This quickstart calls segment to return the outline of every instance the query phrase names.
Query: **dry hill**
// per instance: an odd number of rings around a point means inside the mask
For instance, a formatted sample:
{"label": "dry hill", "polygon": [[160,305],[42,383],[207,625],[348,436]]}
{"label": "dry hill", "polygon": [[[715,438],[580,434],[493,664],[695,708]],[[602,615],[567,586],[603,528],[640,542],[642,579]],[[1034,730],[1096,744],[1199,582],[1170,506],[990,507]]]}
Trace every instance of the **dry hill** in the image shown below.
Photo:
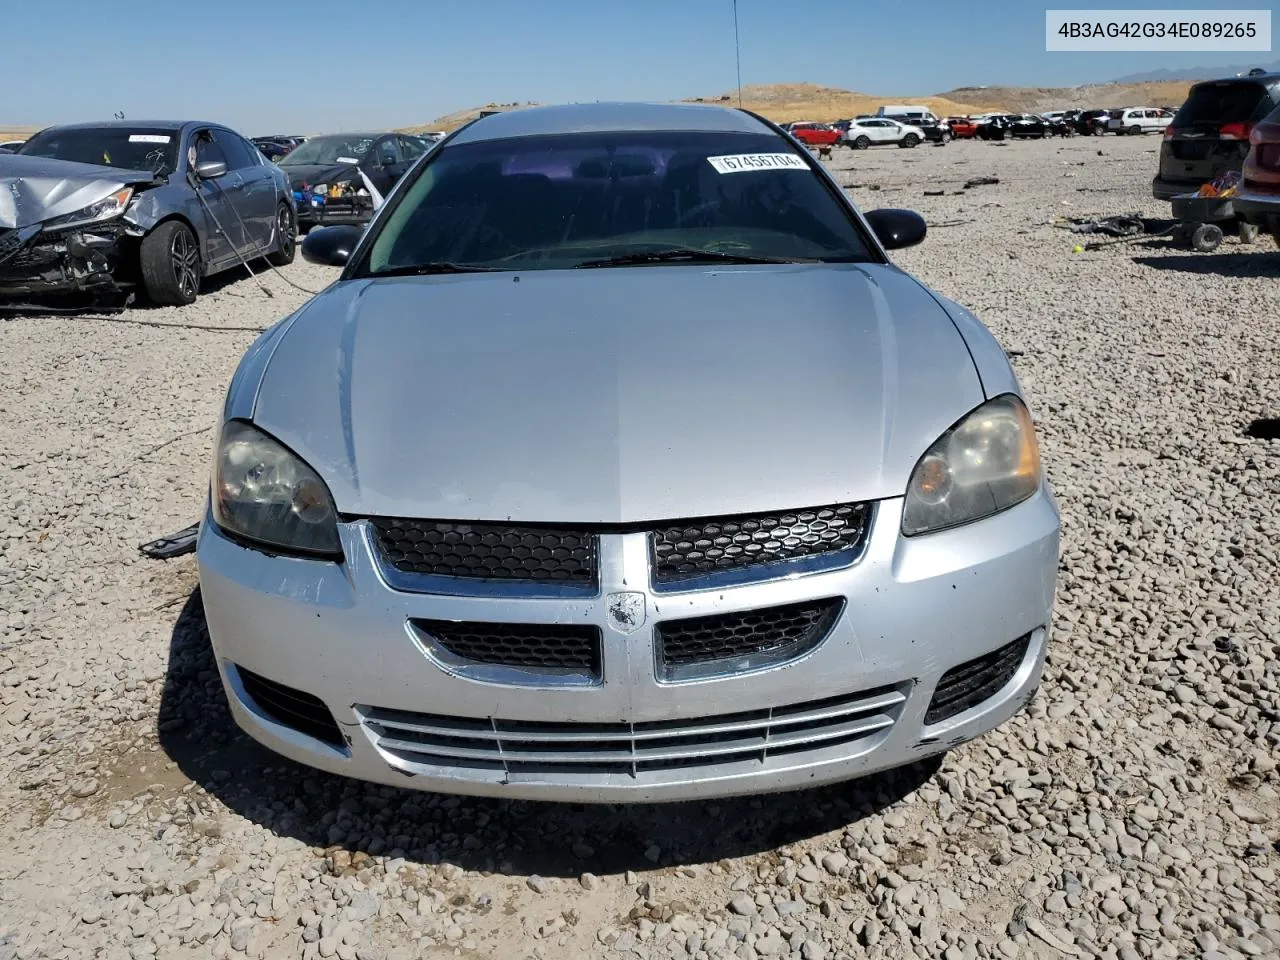
{"label": "dry hill", "polygon": [[[742,106],[778,122],[798,120],[828,121],[873,113],[882,104],[924,104],[939,116],[985,113],[994,111],[1035,112],[1055,109],[1144,105],[1177,107],[1185,97],[1189,81],[1162,81],[1126,84],[1101,84],[1062,88],[1038,87],[966,87],[932,95],[903,94],[879,95],[807,83],[752,84],[742,89]],[[531,103],[494,104],[457,111],[428,124],[405,128],[407,132],[430,130],[451,130],[477,117],[481,111],[517,109],[535,105]],[[736,92],[688,99],[684,102],[701,102],[737,106]]]}

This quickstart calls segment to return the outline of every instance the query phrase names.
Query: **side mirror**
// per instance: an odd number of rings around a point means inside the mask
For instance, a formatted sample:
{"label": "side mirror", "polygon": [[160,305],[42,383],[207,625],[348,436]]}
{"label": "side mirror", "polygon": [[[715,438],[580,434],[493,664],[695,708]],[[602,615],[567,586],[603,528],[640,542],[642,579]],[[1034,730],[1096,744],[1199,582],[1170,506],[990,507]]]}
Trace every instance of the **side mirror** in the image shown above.
{"label": "side mirror", "polygon": [[224,161],[209,160],[198,162],[195,167],[195,173],[198,178],[202,180],[208,180],[220,178],[227,173],[227,166]]}
{"label": "side mirror", "polygon": [[896,249],[916,245],[926,237],[927,225],[923,217],[911,210],[891,208],[882,208],[865,213],[865,218],[882,245],[887,249]]}
{"label": "side mirror", "polygon": [[336,225],[309,231],[302,242],[301,251],[304,259],[308,262],[324,266],[345,267],[363,232],[363,228],[351,225]]}

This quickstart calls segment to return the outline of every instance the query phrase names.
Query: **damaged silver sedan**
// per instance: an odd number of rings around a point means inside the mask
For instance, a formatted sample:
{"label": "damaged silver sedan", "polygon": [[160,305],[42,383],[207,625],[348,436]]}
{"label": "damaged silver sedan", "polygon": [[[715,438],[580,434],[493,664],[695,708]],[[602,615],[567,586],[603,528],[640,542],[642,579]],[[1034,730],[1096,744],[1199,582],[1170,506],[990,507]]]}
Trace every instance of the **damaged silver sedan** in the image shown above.
{"label": "damaged silver sedan", "polygon": [[154,303],[176,305],[193,303],[203,278],[263,256],[278,266],[293,261],[296,235],[296,209],[286,176],[240,135],[220,125],[200,122],[113,122],[47,128],[27,140],[15,155],[0,155],[0,303],[75,295],[101,302],[138,290]]}

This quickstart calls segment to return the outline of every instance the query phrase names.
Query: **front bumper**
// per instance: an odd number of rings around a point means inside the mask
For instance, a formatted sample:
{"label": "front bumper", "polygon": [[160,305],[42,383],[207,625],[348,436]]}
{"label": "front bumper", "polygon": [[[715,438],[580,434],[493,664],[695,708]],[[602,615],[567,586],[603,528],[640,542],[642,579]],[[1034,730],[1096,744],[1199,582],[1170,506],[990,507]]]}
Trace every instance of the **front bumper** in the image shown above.
{"label": "front bumper", "polygon": [[[1031,500],[977,524],[914,539],[900,537],[901,499],[881,502],[861,556],[843,569],[716,589],[677,593],[651,590],[645,533],[601,538],[601,587],[593,595],[562,599],[408,593],[390,587],[366,520],[342,525],[343,564],[273,556],[232,543],[207,516],[198,541],[199,577],[214,651],[236,722],[259,742],[304,764],[368,781],[449,793],[563,801],[622,802],[678,800],[780,791],[837,782],[906,764],[955,746],[1000,725],[1027,702],[1041,679],[1058,562],[1059,519],[1047,486]],[[386,747],[376,717],[428,714],[434,724],[480,730],[475,736],[493,739],[504,725],[523,724],[556,739],[592,725],[641,729],[781,713],[792,704],[816,708],[872,690],[885,706],[877,729],[834,745],[734,762],[702,761],[622,773],[566,764],[532,772],[466,763],[415,762]],[[843,612],[820,645],[798,659],[750,672],[664,683],[655,674],[652,622],[834,597],[844,598]],[[590,684],[514,683],[463,675],[431,654],[407,622],[412,618],[457,621],[596,624],[601,628],[604,669],[600,682]],[[1001,688],[954,716],[930,725],[924,719],[940,680],[949,670],[1026,636],[1029,642]],[[248,695],[243,670],[318,698],[337,721],[343,743],[329,744],[275,720]],[[643,594],[648,622],[627,635],[610,626],[609,595],[616,590]]]}
{"label": "front bumper", "polygon": [[345,225],[363,225],[372,218],[372,201],[347,200],[342,198],[321,197],[295,189],[293,193],[297,214],[297,222],[300,230],[316,226]]}
{"label": "front bumper", "polygon": [[114,291],[117,287],[117,273],[124,255],[121,248],[126,231],[120,222],[107,222],[89,227],[59,231],[53,233],[35,232],[28,236],[24,231],[0,231],[0,296],[37,296],[45,294],[91,293]]}

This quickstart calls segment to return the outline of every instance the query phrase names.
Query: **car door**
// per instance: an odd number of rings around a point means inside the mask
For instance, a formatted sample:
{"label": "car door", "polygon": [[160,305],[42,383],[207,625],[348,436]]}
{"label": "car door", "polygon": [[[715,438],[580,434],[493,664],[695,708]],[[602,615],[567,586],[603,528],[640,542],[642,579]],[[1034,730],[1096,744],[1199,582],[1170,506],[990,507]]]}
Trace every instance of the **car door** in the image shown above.
{"label": "car door", "polygon": [[196,227],[203,247],[204,272],[211,273],[235,261],[235,253],[244,243],[243,229],[237,221],[232,198],[238,195],[241,181],[239,175],[230,169],[230,163],[220,144],[215,141],[212,129],[205,128],[194,132],[187,153],[186,162],[193,171],[199,164],[207,162],[221,162],[227,165],[227,172],[221,177],[196,181],[198,206],[203,222]]}
{"label": "car door", "polygon": [[241,179],[239,190],[232,198],[236,216],[244,229],[244,246],[240,252],[247,257],[255,256],[269,249],[274,233],[277,198],[275,181],[267,164],[259,151],[233,131],[215,127],[213,134],[227,157],[229,166]]}
{"label": "car door", "polygon": [[868,121],[868,125],[874,125],[872,135],[872,139],[876,142],[882,143],[898,141],[901,137],[897,124],[892,121],[886,120],[875,120],[873,121]]}

